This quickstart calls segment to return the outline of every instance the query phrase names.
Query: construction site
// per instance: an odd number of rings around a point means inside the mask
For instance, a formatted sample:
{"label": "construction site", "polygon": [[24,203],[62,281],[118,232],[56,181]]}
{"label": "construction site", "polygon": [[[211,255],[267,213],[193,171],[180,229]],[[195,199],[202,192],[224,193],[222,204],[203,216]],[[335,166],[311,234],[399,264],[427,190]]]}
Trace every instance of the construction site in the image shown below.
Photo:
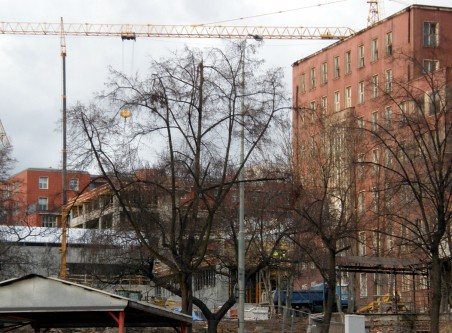
{"label": "construction site", "polygon": [[[3,203],[0,232],[0,333],[19,331],[74,333],[79,332],[206,332],[274,333],[278,332],[341,333],[452,333],[451,153],[452,47],[452,7],[410,4],[387,17],[382,0],[363,0],[361,6],[368,6],[366,28],[251,25],[225,25],[219,21],[208,24],[68,23],[62,16],[59,22],[0,21],[0,38],[58,38],[61,76],[61,118],[58,124],[62,139],[59,167],[29,167],[3,179],[1,184]],[[234,105],[230,123],[228,130],[212,127],[201,133],[207,121],[201,117],[204,75],[214,65],[186,65],[187,73],[195,67],[189,102],[180,98],[189,111],[179,114],[169,104],[183,94],[177,84],[153,94],[141,91],[137,74],[124,74],[124,43],[139,43],[141,39],[202,40],[229,40],[236,47],[238,56],[232,62]],[[289,106],[280,107],[290,114],[290,168],[265,162],[251,166],[252,149],[256,148],[273,116],[253,127],[244,120],[267,109],[253,109],[251,100],[258,101],[248,84],[253,46],[268,41],[310,41],[322,43],[319,49],[280,66],[291,67]],[[74,78],[67,75],[68,40],[87,39],[120,39],[123,44],[123,70],[111,72],[124,80],[103,97],[114,99],[113,122],[95,128],[95,122],[103,117],[102,110],[88,121],[85,104],[69,105],[67,87]],[[95,155],[96,172],[74,169],[68,161],[74,145],[73,124],[84,125],[88,150]],[[131,144],[136,137],[160,131],[168,143],[160,155],[170,156],[163,168],[143,158],[139,167],[131,165],[144,149],[152,147],[152,155],[157,155],[153,140]],[[232,161],[213,176],[209,174],[212,161],[201,161],[205,147],[227,145],[234,147],[224,155]],[[160,107],[169,118],[144,130],[138,114],[148,108],[156,115]],[[8,155],[14,145],[10,128],[0,121],[1,147]],[[185,128],[180,119],[187,120],[188,135],[181,131],[185,144],[175,147],[172,130]],[[114,142],[101,131],[115,123]],[[109,147],[124,160],[112,158],[103,147]],[[343,0],[305,6],[330,6]],[[167,66],[162,72],[177,76]],[[272,144],[259,149],[272,151]],[[192,157],[180,147],[189,147]],[[215,128],[218,133],[205,141]],[[218,140],[226,132],[229,140]],[[79,120],[73,115],[83,109]],[[130,89],[130,97],[120,90]]]}

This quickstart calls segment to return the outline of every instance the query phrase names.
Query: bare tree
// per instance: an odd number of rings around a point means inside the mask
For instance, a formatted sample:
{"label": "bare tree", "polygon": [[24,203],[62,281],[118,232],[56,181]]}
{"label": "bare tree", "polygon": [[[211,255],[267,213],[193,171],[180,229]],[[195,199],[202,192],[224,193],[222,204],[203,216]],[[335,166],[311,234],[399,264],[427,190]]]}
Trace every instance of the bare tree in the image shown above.
{"label": "bare tree", "polygon": [[[286,102],[280,69],[263,71],[262,63],[245,55],[244,43],[230,45],[226,52],[214,49],[204,52],[186,49],[182,55],[176,55],[170,59],[152,62],[149,76],[142,79],[137,76],[131,78],[113,70],[107,94],[102,95],[97,104],[75,106],[72,112],[73,130],[72,143],[76,160],[83,163],[96,163],[100,172],[108,182],[139,242],[150,258],[157,259],[169,269],[177,284],[168,283],[164,286],[181,297],[183,313],[191,313],[193,299],[192,280],[194,272],[203,266],[211,243],[217,215],[231,190],[238,182],[239,174],[258,146],[266,142],[267,130],[279,111],[286,109]],[[154,193],[160,205],[158,214],[141,219],[134,209],[134,203],[127,199],[126,190],[135,187],[141,193],[145,202],[139,202],[142,208],[152,206],[148,200]],[[219,320],[233,304],[232,298],[218,313],[212,313],[197,299],[197,303],[207,316],[210,332],[215,332]],[[245,151],[243,162],[238,158],[240,126],[244,127]],[[118,111],[127,107],[133,114],[124,127],[118,116]],[[245,96],[239,88],[244,78],[246,82]],[[146,174],[148,169],[156,170],[155,174]],[[242,71],[244,60],[246,72]]]}
{"label": "bare tree", "polygon": [[[417,58],[401,54],[398,58],[402,63],[409,64],[411,77],[400,77],[388,80],[379,88],[384,96],[383,101],[384,109],[359,130],[369,135],[363,141],[363,159],[360,164],[373,170],[368,175],[378,199],[378,209],[374,210],[391,228],[387,236],[397,238],[405,251],[401,256],[416,256],[428,264],[430,275],[430,304],[431,332],[439,332],[440,306],[443,292],[441,278],[450,273],[451,257],[450,229],[451,225],[452,147],[451,95],[451,68],[437,68],[428,63],[420,62]],[[449,288],[445,295],[450,294],[450,275],[444,281]]]}
{"label": "bare tree", "polygon": [[327,286],[327,298],[324,307],[324,324],[321,332],[328,332],[336,295],[337,275],[336,266],[336,259],[339,254],[351,248],[351,241],[357,229],[357,220],[355,212],[355,175],[353,169],[355,158],[355,151],[353,147],[354,135],[347,129],[354,120],[354,109],[349,109],[330,115],[313,107],[305,108],[297,106],[294,117],[295,126],[298,130],[294,139],[298,148],[294,152],[296,167],[294,186],[293,209],[298,217],[298,234],[293,240],[307,257],[317,267]]}

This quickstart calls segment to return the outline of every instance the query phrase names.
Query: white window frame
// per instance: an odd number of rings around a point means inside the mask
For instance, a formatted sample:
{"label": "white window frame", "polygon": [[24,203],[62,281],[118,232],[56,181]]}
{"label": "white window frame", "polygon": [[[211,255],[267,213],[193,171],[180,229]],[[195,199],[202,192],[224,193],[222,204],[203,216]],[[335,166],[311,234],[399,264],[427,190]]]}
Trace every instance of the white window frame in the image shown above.
{"label": "white window frame", "polygon": [[337,56],[333,58],[334,75],[335,80],[336,79],[340,77],[340,58],[341,57]]}
{"label": "white window frame", "polygon": [[392,108],[391,106],[387,106],[385,109],[385,125],[387,130],[391,129],[392,125],[392,121],[393,115]]}
{"label": "white window frame", "polygon": [[372,98],[377,98],[378,96],[379,84],[378,75],[376,74],[374,75],[373,75],[371,79],[372,81]]}
{"label": "white window frame", "polygon": [[321,111],[323,115],[326,115],[328,112],[328,105],[327,96],[322,96],[321,99]]}
{"label": "white window frame", "polygon": [[424,59],[423,62],[423,72],[426,73],[431,73],[436,71],[440,68],[440,64],[438,60],[432,59]]}
{"label": "white window frame", "polygon": [[314,67],[310,69],[310,89],[314,89],[316,86],[315,69],[315,67]]}
{"label": "white window frame", "polygon": [[428,22],[424,22],[423,29],[423,46],[426,47],[438,47],[439,45],[439,24],[438,22],[426,21]]}
{"label": "white window frame", "polygon": [[374,62],[378,60],[378,38],[376,38],[371,41],[371,61]]}
{"label": "white window frame", "polygon": [[392,69],[389,69],[385,71],[385,88],[387,93],[388,93],[392,92],[393,88],[393,78]]}
{"label": "white window frame", "polygon": [[46,197],[39,197],[38,200],[38,211],[47,211],[48,209],[48,198]]}
{"label": "white window frame", "polygon": [[310,122],[313,123],[315,122],[315,115],[316,103],[315,101],[311,101],[310,104]]}
{"label": "white window frame", "polygon": [[77,178],[70,178],[69,181],[69,190],[74,191],[78,191],[79,189],[79,179]]}
{"label": "white window frame", "polygon": [[[358,211],[359,215],[360,215],[364,214],[365,208],[365,204],[364,199],[365,201],[365,195],[364,191],[360,191],[358,195]],[[364,165],[363,168],[364,170]]]}
{"label": "white window frame", "polygon": [[340,111],[340,91],[335,91],[334,94],[334,111],[336,112]]}
{"label": "white window frame", "polygon": [[347,51],[346,53],[345,51],[345,58],[344,56],[345,64],[345,74],[350,74],[352,69],[351,62],[351,51]]}
{"label": "white window frame", "polygon": [[42,227],[53,228],[57,227],[57,218],[55,215],[51,215],[43,214],[45,215],[41,215],[41,221]]}
{"label": "white window frame", "polygon": [[347,108],[351,108],[352,106],[352,90],[351,86],[347,86],[345,89],[345,107]]}
{"label": "white window frame", "polygon": [[[358,248],[358,255],[361,256],[366,256],[367,252],[367,235],[365,231],[360,231],[358,234],[359,241]],[[360,192],[360,194],[362,193],[364,192]]]}
{"label": "white window frame", "polygon": [[392,31],[391,31],[385,34],[385,55],[388,56],[392,55],[393,53],[393,38]]}
{"label": "white window frame", "polygon": [[373,111],[371,117],[372,117],[371,122],[371,130],[374,132],[378,131],[378,111]]}
{"label": "white window frame", "polygon": [[49,177],[44,176],[40,176],[39,179],[39,189],[48,189],[49,187]]}
{"label": "white window frame", "polygon": [[365,64],[364,51],[364,45],[362,44],[358,46],[358,68],[363,68]]}
{"label": "white window frame", "polygon": [[302,73],[301,75],[300,82],[301,80],[300,84],[301,92],[304,93],[306,92],[306,77],[305,73]]}
{"label": "white window frame", "polygon": [[360,81],[358,84],[358,103],[361,104],[365,102],[364,85],[364,81]]}
{"label": "white window frame", "polygon": [[321,82],[322,84],[326,84],[328,81],[328,66],[327,62],[323,62],[321,66]]}

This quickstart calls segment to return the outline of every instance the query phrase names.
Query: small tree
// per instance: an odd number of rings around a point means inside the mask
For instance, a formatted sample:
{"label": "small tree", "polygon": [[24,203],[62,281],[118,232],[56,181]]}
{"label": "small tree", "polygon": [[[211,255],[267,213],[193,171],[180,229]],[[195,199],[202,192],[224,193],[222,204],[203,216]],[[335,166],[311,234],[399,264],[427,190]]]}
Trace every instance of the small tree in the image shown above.
{"label": "small tree", "polygon": [[[356,199],[355,188],[355,175],[353,169],[355,158],[355,153],[352,143],[355,137],[348,129],[354,119],[354,114],[351,108],[329,116],[318,110],[296,107],[294,118],[295,122],[305,121],[310,123],[294,139],[299,150],[295,152],[296,174],[294,185],[293,209],[298,217],[298,235],[294,240],[299,247],[318,268],[327,286],[327,298],[324,307],[324,325],[321,332],[328,332],[336,295],[337,274],[336,269],[336,256],[346,250],[350,249],[350,242],[357,230],[357,221],[354,208]],[[296,128],[301,125],[296,123]]]}
{"label": "small tree", "polygon": [[450,231],[452,212],[451,202],[452,170],[451,146],[452,138],[450,68],[437,69],[427,68],[414,57],[400,54],[397,59],[410,65],[413,76],[409,78],[396,78],[381,88],[385,98],[381,101],[385,104],[384,114],[378,119],[371,120],[366,128],[360,128],[368,134],[365,147],[367,151],[361,164],[378,171],[370,173],[373,185],[378,193],[381,201],[378,215],[384,218],[394,229],[397,225],[401,231],[389,235],[399,239],[401,244],[409,248],[409,256],[415,255],[429,263],[430,271],[430,304],[431,332],[439,332],[439,319],[442,288],[441,277],[447,272],[450,265]]}

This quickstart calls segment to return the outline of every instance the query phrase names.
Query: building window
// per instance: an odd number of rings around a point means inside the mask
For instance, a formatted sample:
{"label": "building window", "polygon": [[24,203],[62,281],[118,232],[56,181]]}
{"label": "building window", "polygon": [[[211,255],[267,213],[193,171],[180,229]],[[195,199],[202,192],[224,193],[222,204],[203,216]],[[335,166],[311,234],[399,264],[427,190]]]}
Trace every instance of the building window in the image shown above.
{"label": "building window", "polygon": [[328,81],[328,73],[327,62],[323,62],[321,68],[321,84],[326,84]]}
{"label": "building window", "polygon": [[378,60],[378,39],[373,39],[371,43],[371,61],[373,62]]}
{"label": "building window", "polygon": [[[358,211],[359,215],[365,214],[364,213],[364,191],[361,191],[358,196]],[[364,169],[364,165],[363,163],[363,167]]]}
{"label": "building window", "polygon": [[367,297],[368,293],[367,288],[367,274],[365,273],[360,273],[360,297]]}
{"label": "building window", "polygon": [[393,116],[392,112],[392,108],[390,107],[386,107],[385,110],[385,126],[387,130],[390,130],[392,126],[392,116]]}
{"label": "building window", "polygon": [[207,269],[196,272],[193,277],[193,287],[195,291],[201,290],[202,289],[215,287],[216,283],[216,275],[214,270],[212,269]]}
{"label": "building window", "polygon": [[424,102],[425,114],[432,115],[436,114],[440,114],[442,107],[441,96],[439,91],[438,90],[434,90],[424,95]]}
{"label": "building window", "polygon": [[374,187],[372,190],[372,209],[374,213],[378,213],[379,209],[379,194],[378,189]]}
{"label": "building window", "polygon": [[345,74],[350,74],[351,72],[351,51],[347,51],[345,54]]}
{"label": "building window", "polygon": [[394,249],[394,239],[392,235],[390,234],[386,236],[387,250],[388,254],[392,254]]}
{"label": "building window", "polygon": [[315,107],[316,109],[315,101],[312,101],[310,104],[310,122],[313,123],[315,122]]}
{"label": "building window", "polygon": [[[364,231],[360,231],[358,235],[359,241],[358,247],[359,246],[358,250],[359,256],[365,256],[366,254],[366,232]],[[362,193],[364,192],[360,192],[360,194]]]}
{"label": "building window", "polygon": [[373,75],[371,79],[372,83],[372,98],[374,98],[378,97],[378,88],[379,90],[378,81],[378,75]]}
{"label": "building window", "polygon": [[336,112],[340,111],[340,93],[339,91],[335,91],[334,94],[334,111]]}
{"label": "building window", "polygon": [[39,177],[39,189],[48,189],[48,177]]}
{"label": "building window", "polygon": [[321,111],[323,115],[326,115],[328,111],[327,110],[328,105],[327,104],[327,96],[322,96],[321,99]]}
{"label": "building window", "polygon": [[39,197],[38,202],[38,211],[47,211],[48,209],[48,198],[46,197]]}
{"label": "building window", "polygon": [[419,289],[422,290],[426,290],[428,287],[428,280],[426,276],[424,275],[420,275],[419,278]]}
{"label": "building window", "polygon": [[388,56],[393,54],[392,36],[392,32],[387,32],[385,36],[385,55]]}
{"label": "building window", "polygon": [[57,226],[57,217],[54,215],[42,215],[41,220],[42,218],[42,226],[44,227],[53,228]]}
{"label": "building window", "polygon": [[[373,149],[372,152],[372,157],[373,167],[375,175],[379,174],[378,173],[380,164],[379,163],[379,154],[378,149]],[[376,188],[374,188],[374,196],[378,196],[378,193]],[[378,203],[378,200],[374,200],[374,203]],[[375,211],[377,210],[375,209],[374,209]]]}
{"label": "building window", "polygon": [[303,73],[301,76],[301,80],[300,84],[301,92],[304,93],[306,92],[306,75]]}
{"label": "building window", "polygon": [[358,68],[360,68],[364,67],[364,45],[360,45],[359,47],[358,45]]}
{"label": "building window", "polygon": [[439,43],[439,24],[436,22],[424,22],[423,33],[423,41],[424,47],[437,47]]}
{"label": "building window", "polygon": [[427,59],[423,60],[423,69],[424,73],[431,73],[439,69],[439,61],[437,60],[436,60]]}
{"label": "building window", "polygon": [[69,190],[74,191],[78,191],[79,189],[79,180],[76,178],[71,178],[69,181]]}
{"label": "building window", "polygon": [[364,92],[364,82],[362,81],[358,83],[358,103],[360,104],[364,103],[365,99]]}
{"label": "building window", "polygon": [[314,89],[316,84],[315,72],[315,68],[311,68],[310,73],[310,89]]}
{"label": "building window", "polygon": [[[363,178],[365,174],[364,159],[364,154],[359,154],[357,158],[358,166],[357,165],[358,176],[359,178]],[[363,197],[364,193],[362,192],[361,191],[358,197],[358,207],[359,213],[362,213],[364,209],[363,204]]]}
{"label": "building window", "polygon": [[333,60],[334,70],[334,78],[336,79],[340,77],[340,60],[338,56],[336,58],[335,56]]}
{"label": "building window", "polygon": [[372,113],[371,126],[372,131],[374,132],[378,130],[378,111],[376,111]]}
{"label": "building window", "polygon": [[393,88],[393,82],[392,70],[390,69],[385,71],[385,84],[386,92],[388,93],[392,92]]}
{"label": "building window", "polygon": [[412,277],[410,275],[404,274],[402,276],[402,291],[408,291],[412,290],[412,282],[413,284]]}
{"label": "building window", "polygon": [[358,133],[360,138],[362,138],[364,136],[365,126],[364,118],[363,117],[359,117],[357,121],[358,121],[358,128],[359,132]]}
{"label": "building window", "polygon": [[345,107],[348,108],[352,107],[352,91],[351,86],[349,86],[345,88]]}

